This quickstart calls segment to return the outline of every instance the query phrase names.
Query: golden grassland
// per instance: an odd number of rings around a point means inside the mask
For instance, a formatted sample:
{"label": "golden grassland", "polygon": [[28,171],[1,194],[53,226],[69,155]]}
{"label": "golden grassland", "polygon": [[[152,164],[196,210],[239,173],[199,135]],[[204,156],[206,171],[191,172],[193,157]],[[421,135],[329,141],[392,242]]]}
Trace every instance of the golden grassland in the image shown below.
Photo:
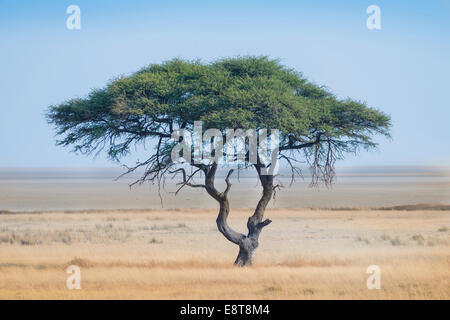
{"label": "golden grassland", "polygon": [[[202,209],[175,209],[165,210],[9,213],[0,214],[0,299],[384,299],[450,299],[450,210],[368,210],[270,209],[265,215],[274,222],[263,231],[252,268],[237,268],[232,265],[238,248],[224,239],[215,226],[216,210]],[[81,268],[81,290],[67,290],[65,268],[73,263]],[[246,219],[251,214],[251,210],[241,209],[230,212],[229,224],[238,231],[245,232]],[[368,290],[366,268],[374,264],[381,268],[381,290]]]}

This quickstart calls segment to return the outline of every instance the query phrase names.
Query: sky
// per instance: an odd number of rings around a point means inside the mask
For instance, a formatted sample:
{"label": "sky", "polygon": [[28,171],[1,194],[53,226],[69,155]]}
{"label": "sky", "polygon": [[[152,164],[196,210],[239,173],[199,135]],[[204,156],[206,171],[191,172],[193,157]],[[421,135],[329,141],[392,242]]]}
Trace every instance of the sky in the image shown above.
{"label": "sky", "polygon": [[[72,153],[69,149],[56,146],[53,128],[47,124],[44,115],[48,106],[76,97],[85,97],[93,88],[101,88],[110,80],[120,75],[129,74],[151,63],[159,63],[172,58],[199,59],[208,62],[218,58],[242,55],[267,55],[303,73],[311,81],[328,87],[338,96],[360,100],[391,115],[393,124],[392,139],[378,138],[379,150],[349,156],[338,164],[346,166],[397,165],[450,165],[450,1],[322,1],[233,1],[131,1],[77,1],[28,1],[0,0],[0,167],[114,167],[103,153],[95,158]],[[368,5],[378,5],[381,13],[381,30],[369,30],[366,25]],[[81,10],[81,30],[68,30],[66,8],[77,4]],[[144,151],[140,150],[124,160],[128,165],[146,156]]]}

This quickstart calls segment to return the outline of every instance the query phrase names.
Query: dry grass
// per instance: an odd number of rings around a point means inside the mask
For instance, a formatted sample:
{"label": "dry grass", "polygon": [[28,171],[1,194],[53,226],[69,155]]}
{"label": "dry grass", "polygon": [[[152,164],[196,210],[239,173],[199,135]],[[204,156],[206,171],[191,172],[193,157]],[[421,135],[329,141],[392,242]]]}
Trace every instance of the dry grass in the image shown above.
{"label": "dry grass", "polygon": [[[263,232],[253,268],[236,268],[231,266],[238,249],[219,234],[215,225],[215,210],[178,209],[173,210],[48,213],[0,214],[0,298],[87,299],[164,299],[317,299],[321,298],[340,299],[450,299],[450,234],[446,226],[450,225],[450,212],[445,210],[417,210],[413,211],[385,210],[342,210],[274,209],[266,213],[274,222]],[[82,273],[82,290],[68,290],[65,286],[67,275],[64,270],[71,264],[79,265]],[[366,286],[366,268],[373,264],[380,266],[382,273],[382,290],[368,290]],[[246,220],[251,210],[236,210],[231,213],[230,225],[244,233]]]}

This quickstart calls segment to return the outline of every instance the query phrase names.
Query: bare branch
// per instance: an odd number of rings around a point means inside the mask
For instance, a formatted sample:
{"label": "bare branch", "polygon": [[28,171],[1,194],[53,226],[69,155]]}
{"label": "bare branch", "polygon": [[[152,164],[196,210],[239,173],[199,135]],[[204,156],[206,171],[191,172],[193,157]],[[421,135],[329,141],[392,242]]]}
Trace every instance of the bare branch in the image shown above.
{"label": "bare branch", "polygon": [[202,170],[200,168],[196,170],[191,174],[188,177],[184,168],[180,168],[178,169],[173,171],[169,171],[170,174],[174,174],[174,176],[179,172],[181,172],[183,177],[183,182],[178,185],[182,184],[181,185],[175,192],[175,195],[177,195],[180,190],[185,186],[187,186],[195,188],[203,188],[207,187],[203,184],[196,184],[190,183],[191,179],[195,176],[195,174]]}
{"label": "bare branch", "polygon": [[230,178],[234,170],[232,168],[228,173],[226,177],[225,181],[227,185],[227,186],[224,192],[223,191],[223,196],[226,197],[232,185],[230,181]]}

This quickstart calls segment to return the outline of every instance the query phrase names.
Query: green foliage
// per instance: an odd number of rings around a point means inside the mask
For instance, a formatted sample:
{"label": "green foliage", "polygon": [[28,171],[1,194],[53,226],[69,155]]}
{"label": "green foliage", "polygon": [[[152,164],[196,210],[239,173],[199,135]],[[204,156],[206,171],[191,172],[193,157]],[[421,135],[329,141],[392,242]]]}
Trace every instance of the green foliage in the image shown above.
{"label": "green foliage", "polygon": [[344,152],[355,152],[360,147],[369,148],[375,146],[373,135],[378,134],[389,136],[390,119],[387,115],[360,102],[349,99],[341,100],[324,88],[311,83],[300,74],[266,57],[250,57],[225,58],[209,64],[196,61],[171,60],[161,64],[153,64],[127,77],[120,77],[107,84],[105,88],[93,91],[85,99],[71,99],[59,105],[50,107],[47,113],[48,122],[55,126],[58,135],[63,138],[57,144],[65,146],[73,145],[76,151],[87,153],[107,148],[109,156],[116,160],[128,153],[132,144],[150,140],[155,140],[156,150],[147,164],[161,168],[169,164],[170,147],[174,144],[170,141],[171,131],[180,128],[192,128],[194,121],[203,120],[203,129],[214,128],[222,130],[229,128],[279,129],[281,134],[281,154],[300,151],[318,169],[323,165],[330,170],[335,159],[341,157]]}

